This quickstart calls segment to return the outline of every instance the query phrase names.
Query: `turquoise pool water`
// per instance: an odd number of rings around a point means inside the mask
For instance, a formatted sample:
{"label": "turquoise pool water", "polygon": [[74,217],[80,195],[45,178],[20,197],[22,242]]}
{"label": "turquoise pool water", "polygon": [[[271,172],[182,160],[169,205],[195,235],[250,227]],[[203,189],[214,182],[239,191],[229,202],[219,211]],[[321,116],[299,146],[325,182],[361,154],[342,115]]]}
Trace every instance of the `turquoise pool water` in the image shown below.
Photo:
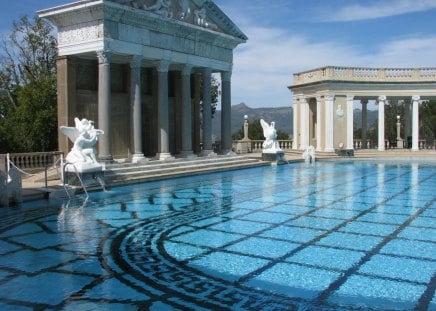
{"label": "turquoise pool water", "polygon": [[310,165],[303,163],[243,170],[114,188],[104,193],[92,193],[88,201],[78,198],[71,202],[53,201],[38,201],[24,204],[20,207],[0,209],[0,310],[137,310],[213,310],[222,309],[245,310],[413,310],[436,310],[436,165],[410,161],[389,162],[325,161]]}

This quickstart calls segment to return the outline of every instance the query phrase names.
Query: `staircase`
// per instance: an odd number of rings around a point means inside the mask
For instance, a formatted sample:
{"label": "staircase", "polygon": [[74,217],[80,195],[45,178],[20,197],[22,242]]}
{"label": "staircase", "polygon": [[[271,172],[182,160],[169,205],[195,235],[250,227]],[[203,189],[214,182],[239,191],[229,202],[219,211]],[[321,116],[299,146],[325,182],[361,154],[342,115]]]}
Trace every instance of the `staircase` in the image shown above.
{"label": "staircase", "polygon": [[261,166],[270,165],[270,162],[265,162],[258,159],[251,158],[234,155],[229,156],[196,157],[183,159],[174,159],[162,161],[150,160],[144,163],[117,163],[106,165],[104,180],[106,184],[110,186],[156,180],[172,177],[195,175],[203,173],[223,171]]}

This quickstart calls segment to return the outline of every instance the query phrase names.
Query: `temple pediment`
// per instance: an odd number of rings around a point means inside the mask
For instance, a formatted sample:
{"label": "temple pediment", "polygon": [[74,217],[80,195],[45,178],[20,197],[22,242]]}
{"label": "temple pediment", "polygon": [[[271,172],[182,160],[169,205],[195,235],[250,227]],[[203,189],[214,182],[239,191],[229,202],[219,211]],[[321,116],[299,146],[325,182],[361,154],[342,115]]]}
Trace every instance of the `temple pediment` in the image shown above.
{"label": "temple pediment", "polygon": [[229,35],[245,41],[248,40],[246,36],[221,10],[213,1],[207,0],[109,0],[112,2],[124,5],[156,15],[165,18],[172,19],[187,23],[207,29]]}

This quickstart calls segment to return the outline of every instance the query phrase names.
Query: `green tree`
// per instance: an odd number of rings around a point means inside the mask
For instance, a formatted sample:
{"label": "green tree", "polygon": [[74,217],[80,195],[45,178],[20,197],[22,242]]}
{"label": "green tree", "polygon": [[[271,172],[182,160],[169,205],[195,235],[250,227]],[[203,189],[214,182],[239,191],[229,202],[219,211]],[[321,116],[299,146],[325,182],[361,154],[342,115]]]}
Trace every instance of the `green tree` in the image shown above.
{"label": "green tree", "polygon": [[[385,139],[391,142],[396,142],[397,134],[397,116],[400,116],[401,119],[404,119],[404,113],[405,115],[404,109],[405,101],[394,101],[389,103],[385,108]],[[404,133],[402,129],[401,137],[404,137]],[[401,126],[404,127],[403,121]]]}
{"label": "green tree", "polygon": [[429,100],[431,101],[426,101],[421,104],[419,113],[420,117],[420,137],[427,140],[429,142],[433,142],[436,135],[436,100]]}
{"label": "green tree", "polygon": [[30,20],[27,16],[22,16],[18,21],[14,21],[11,33],[8,37],[2,39],[0,61],[0,130],[1,136],[0,143],[0,152],[18,152],[49,151],[57,149],[56,97],[56,40],[52,33],[53,29],[49,23],[36,17]]}
{"label": "green tree", "polygon": [[[264,140],[265,138],[263,134],[263,129],[260,123],[260,119],[257,119],[252,121],[248,121],[248,137],[252,140]],[[232,136],[234,140],[241,140],[244,136],[244,127],[242,126],[239,131],[235,132]],[[277,130],[277,140],[288,140],[290,135],[280,130]]]}

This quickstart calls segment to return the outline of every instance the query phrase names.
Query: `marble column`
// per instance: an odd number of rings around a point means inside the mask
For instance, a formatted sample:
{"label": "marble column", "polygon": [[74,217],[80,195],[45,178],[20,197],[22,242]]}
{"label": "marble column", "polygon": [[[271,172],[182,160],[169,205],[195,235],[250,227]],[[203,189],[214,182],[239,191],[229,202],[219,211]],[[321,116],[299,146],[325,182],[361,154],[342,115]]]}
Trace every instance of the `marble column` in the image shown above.
{"label": "marble column", "polygon": [[293,150],[297,150],[299,149],[300,139],[299,125],[300,109],[299,99],[296,95],[293,98],[293,144],[292,148]]}
{"label": "marble column", "polygon": [[222,141],[221,149],[221,153],[226,155],[232,153],[232,145],[231,122],[231,79],[232,71],[226,71],[221,73],[222,94],[221,97],[221,143]]}
{"label": "marble column", "polygon": [[378,99],[378,150],[380,151],[384,151],[385,149],[385,103],[387,99],[386,96],[380,96]]}
{"label": "marble column", "polygon": [[335,96],[331,95],[329,95],[325,97],[325,148],[324,152],[334,152],[334,111],[333,113],[334,108],[334,104]]}
{"label": "marble column", "polygon": [[191,79],[192,65],[185,65],[182,70],[182,118],[182,150],[179,156],[182,157],[190,157],[194,156],[193,152],[192,141],[192,114],[191,91]]}
{"label": "marble column", "polygon": [[204,68],[202,72],[203,80],[203,95],[202,108],[203,134],[202,138],[203,146],[202,155],[207,156],[213,154],[212,137],[212,119],[211,96],[211,73],[212,73],[210,68]]}
{"label": "marble column", "polygon": [[362,110],[362,132],[362,136],[361,149],[367,149],[368,147],[367,140],[367,136],[368,112],[367,108],[368,100],[364,99],[366,100],[361,100]]}
{"label": "marble column", "polygon": [[141,88],[141,66],[142,56],[136,55],[131,58],[130,64],[131,69],[130,74],[131,78],[130,79],[131,87],[130,89],[131,95],[130,99],[132,111],[133,135],[133,148],[132,163],[140,162],[146,160],[143,153],[142,144],[142,111]]}
{"label": "marble column", "polygon": [[158,77],[158,140],[158,152],[156,156],[158,160],[164,160],[168,159],[172,157],[169,151],[169,124],[168,89],[168,81],[169,61],[159,61],[156,66]]}
{"label": "marble column", "polygon": [[97,51],[98,65],[98,121],[97,128],[104,131],[104,134],[99,137],[98,144],[98,156],[99,160],[111,162],[113,159],[111,152],[111,141],[112,137],[111,132],[112,127],[111,120],[111,70],[110,64],[112,55],[110,51]]}
{"label": "marble column", "polygon": [[416,95],[415,94],[412,98],[412,104],[413,102],[412,111],[412,151],[419,151],[419,106],[420,96]]}
{"label": "marble column", "polygon": [[321,98],[322,97],[318,96],[316,98],[316,105],[317,109],[316,120],[317,120],[316,127],[316,140],[317,142],[316,151],[322,151],[322,147],[321,144],[322,140],[321,136],[322,134],[322,130],[321,125],[322,127],[321,116]]}
{"label": "marble column", "polygon": [[303,98],[300,103],[300,110],[301,114],[300,118],[301,122],[301,144],[300,149],[305,150],[308,148],[310,139],[309,137],[310,135],[310,113],[309,104],[306,98]]}
{"label": "marble column", "polygon": [[195,154],[201,154],[201,140],[202,134],[201,117],[202,119],[201,112],[201,87],[200,87],[202,79],[201,73],[195,71],[194,76],[194,102],[193,106],[194,114],[194,127],[193,125],[194,131],[193,136],[194,146],[194,150]]}
{"label": "marble column", "polygon": [[347,112],[346,125],[347,129],[346,136],[346,149],[349,150],[353,150],[354,148],[354,119],[353,121],[354,113],[354,96],[347,96]]}
{"label": "marble column", "polygon": [[409,101],[405,101],[404,104],[404,112],[405,110],[404,123],[405,136],[404,138],[406,141],[406,146],[407,148],[411,148],[413,146],[409,146],[408,137],[411,136],[412,136],[411,132],[411,114],[412,116],[411,109],[412,106]]}

